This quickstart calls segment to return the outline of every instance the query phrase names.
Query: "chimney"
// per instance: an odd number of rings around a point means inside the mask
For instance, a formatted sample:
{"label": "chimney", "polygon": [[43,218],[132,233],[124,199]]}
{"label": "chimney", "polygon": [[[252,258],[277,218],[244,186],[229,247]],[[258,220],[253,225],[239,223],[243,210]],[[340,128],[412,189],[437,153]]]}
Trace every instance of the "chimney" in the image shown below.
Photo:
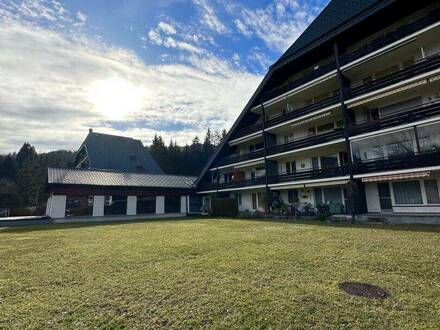
{"label": "chimney", "polygon": [[93,129],[91,128],[89,128],[89,133],[92,133],[93,131]]}

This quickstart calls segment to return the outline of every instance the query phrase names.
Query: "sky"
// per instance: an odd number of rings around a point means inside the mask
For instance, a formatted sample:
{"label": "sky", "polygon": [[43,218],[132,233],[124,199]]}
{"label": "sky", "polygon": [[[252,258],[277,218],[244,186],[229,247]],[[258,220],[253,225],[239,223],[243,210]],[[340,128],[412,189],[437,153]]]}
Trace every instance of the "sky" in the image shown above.
{"label": "sky", "polygon": [[195,136],[203,137],[208,127],[212,130],[229,129],[265,75],[268,69],[295,40],[327,4],[326,0],[84,0],[0,0],[0,154],[17,151],[24,142],[31,142],[39,152],[62,149],[76,150],[91,128],[97,132],[128,136],[150,143],[155,134],[160,134],[168,144],[171,139],[179,144],[190,143]]}

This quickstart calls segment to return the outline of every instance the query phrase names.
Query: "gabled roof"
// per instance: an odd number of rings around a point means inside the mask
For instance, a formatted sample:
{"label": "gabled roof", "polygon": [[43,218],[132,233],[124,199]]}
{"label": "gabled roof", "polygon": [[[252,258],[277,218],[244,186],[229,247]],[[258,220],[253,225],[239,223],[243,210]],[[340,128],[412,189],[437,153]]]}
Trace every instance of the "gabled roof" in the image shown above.
{"label": "gabled roof", "polygon": [[266,84],[276,71],[292,58],[311,50],[315,47],[319,46],[321,39],[333,37],[353,24],[352,20],[361,21],[370,15],[375,11],[379,10],[397,0],[331,0],[330,2],[303,33],[270,69],[236,120],[226,136],[216,150],[200,174],[195,184],[198,184],[202,178],[206,173],[225,145],[229,141],[231,136],[246,113],[259,98],[262,91]]}
{"label": "gabled roof", "polygon": [[80,148],[85,147],[87,152],[89,163],[89,168],[96,169],[104,169],[121,171],[142,172],[153,174],[163,174],[162,170],[146,149],[140,140],[131,138],[106,134],[98,133],[90,131],[88,135]]}
{"label": "gabled roof", "polygon": [[170,188],[189,189],[197,178],[189,176],[181,176],[157,174],[136,173],[128,172],[122,172],[106,170],[80,169],[73,168],[48,168],[48,185],[75,185],[98,186],[124,187],[161,188]]}
{"label": "gabled roof", "polygon": [[370,8],[381,2],[387,2],[383,0],[332,0],[297,39],[280,58],[275,64],[275,65],[294,55],[308,46],[327,35],[336,29],[346,25],[347,22],[352,24],[353,19]]}

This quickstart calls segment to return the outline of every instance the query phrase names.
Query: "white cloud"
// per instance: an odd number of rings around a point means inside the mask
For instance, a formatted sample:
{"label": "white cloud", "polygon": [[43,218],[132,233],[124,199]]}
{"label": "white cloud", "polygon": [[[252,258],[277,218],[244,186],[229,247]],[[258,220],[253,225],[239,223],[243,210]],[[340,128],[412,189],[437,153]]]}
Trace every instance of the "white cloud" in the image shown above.
{"label": "white cloud", "polygon": [[255,47],[250,50],[250,51],[247,57],[253,61],[259,64],[261,68],[263,71],[267,71],[269,66],[273,63],[259,47]]}
{"label": "white cloud", "polygon": [[232,16],[238,15],[234,22],[237,28],[238,32],[247,37],[254,35],[265,42],[267,47],[276,52],[284,52],[299,36],[319,11],[319,8],[306,3],[302,3],[292,0],[279,0],[274,1],[264,8],[251,9],[231,2],[226,8]]}
{"label": "white cloud", "polygon": [[[197,134],[202,136],[208,127],[215,129],[229,128],[256,87],[262,77],[232,68],[228,63],[213,56],[202,56],[191,53],[187,60],[189,64],[146,65],[134,54],[126,50],[108,46],[83,36],[79,38],[18,22],[0,22],[0,105],[0,154],[16,150],[25,140],[35,144],[39,150],[66,148],[76,149],[90,126],[99,131],[136,137],[142,139],[146,144],[150,142],[155,133],[159,133],[167,140],[173,139],[180,143],[189,142]],[[118,126],[113,121],[118,119]],[[121,109],[119,114],[117,104]]]}
{"label": "white cloud", "polygon": [[249,37],[252,36],[253,33],[252,32],[240,19],[235,19],[234,22],[237,28],[238,32],[245,36],[245,37]]}
{"label": "white cloud", "polygon": [[148,32],[148,37],[151,42],[156,45],[160,45],[159,46],[163,44],[163,41],[160,35],[156,30],[153,29]]}
{"label": "white cloud", "polygon": [[78,11],[76,15],[76,18],[78,22],[76,24],[80,26],[84,25],[86,22],[88,18],[85,14],[80,11]]}
{"label": "white cloud", "polygon": [[223,24],[217,16],[213,8],[208,4],[206,0],[193,0],[193,3],[199,7],[202,13],[202,23],[208,27],[212,30],[220,34],[225,33],[228,31],[227,27]]}
{"label": "white cloud", "polygon": [[172,25],[162,21],[158,23],[158,28],[166,34],[171,35],[172,35],[176,34],[176,30]]}

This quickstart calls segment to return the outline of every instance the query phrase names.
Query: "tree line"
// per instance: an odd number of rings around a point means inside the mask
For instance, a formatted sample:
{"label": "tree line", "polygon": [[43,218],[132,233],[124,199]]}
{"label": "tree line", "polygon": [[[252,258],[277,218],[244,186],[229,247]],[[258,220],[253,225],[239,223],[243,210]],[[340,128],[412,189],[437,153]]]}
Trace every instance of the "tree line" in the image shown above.
{"label": "tree line", "polygon": [[[37,213],[45,212],[43,209],[48,196],[46,191],[47,173],[47,167],[74,167],[76,152],[64,150],[60,150],[43,153],[37,153],[34,146],[25,142],[19,151],[5,155],[0,155],[0,208],[7,208],[11,210],[12,215],[28,214],[30,212],[25,208],[35,207]],[[181,147],[174,141],[170,141],[167,146],[162,137],[155,135],[151,145],[146,148],[166,174],[197,176],[206,164],[219,144],[226,135],[226,131],[218,132],[212,132],[208,129],[203,142],[196,136],[191,143]]]}
{"label": "tree line", "polygon": [[167,146],[161,136],[155,135],[151,145],[147,149],[165,173],[170,174],[181,175],[198,176],[213,154],[217,146],[219,145],[226,135],[226,131],[218,132],[212,132],[209,128],[202,143],[197,135],[190,145],[180,146],[179,147],[175,141],[170,141]]}

